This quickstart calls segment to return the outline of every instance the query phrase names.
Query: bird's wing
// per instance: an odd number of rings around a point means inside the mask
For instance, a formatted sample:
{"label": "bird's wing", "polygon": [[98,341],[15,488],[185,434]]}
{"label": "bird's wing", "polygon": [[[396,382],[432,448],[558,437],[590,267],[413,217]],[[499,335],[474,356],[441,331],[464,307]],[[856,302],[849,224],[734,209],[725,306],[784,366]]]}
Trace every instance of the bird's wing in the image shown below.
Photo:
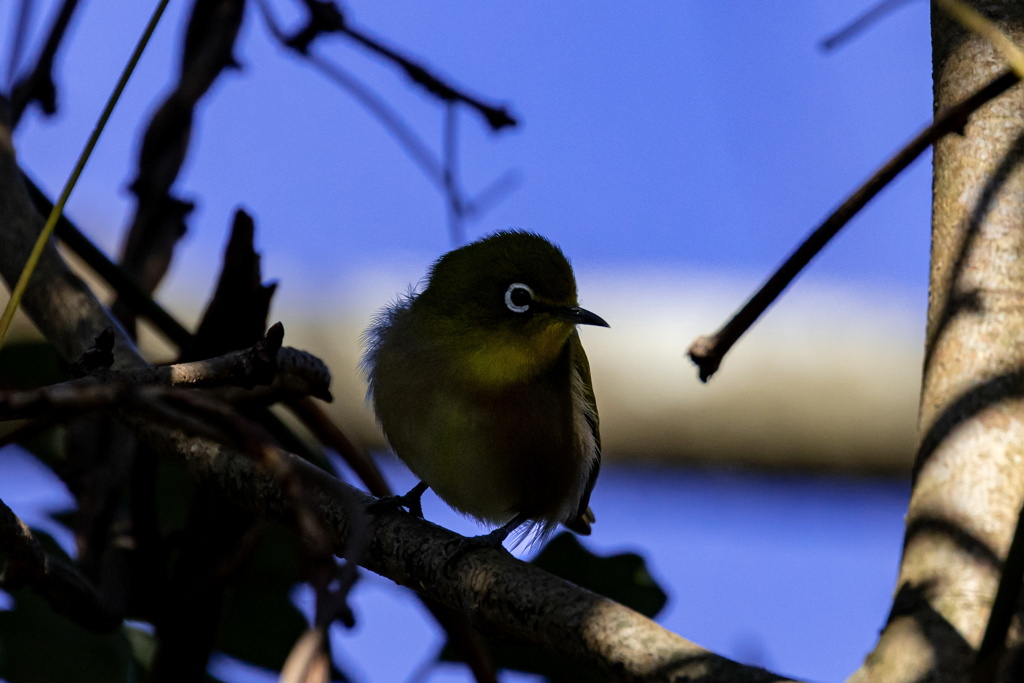
{"label": "bird's wing", "polygon": [[589,409],[585,411],[585,416],[594,440],[594,450],[587,479],[576,515],[567,525],[571,529],[585,535],[590,533],[590,526],[596,519],[589,507],[589,501],[599,473],[601,462],[601,444],[599,426],[599,418],[588,359],[576,332],[571,341],[573,345],[573,367],[580,381],[584,401]]}

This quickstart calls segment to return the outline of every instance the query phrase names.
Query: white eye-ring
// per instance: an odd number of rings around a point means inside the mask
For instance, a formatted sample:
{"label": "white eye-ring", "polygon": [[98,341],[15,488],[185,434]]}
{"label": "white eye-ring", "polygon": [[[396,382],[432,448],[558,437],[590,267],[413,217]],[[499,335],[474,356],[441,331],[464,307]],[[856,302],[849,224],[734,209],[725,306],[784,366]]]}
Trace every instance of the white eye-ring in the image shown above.
{"label": "white eye-ring", "polygon": [[518,313],[522,313],[527,311],[533,301],[533,292],[530,287],[522,283],[514,283],[509,286],[504,297],[507,308],[512,311]]}

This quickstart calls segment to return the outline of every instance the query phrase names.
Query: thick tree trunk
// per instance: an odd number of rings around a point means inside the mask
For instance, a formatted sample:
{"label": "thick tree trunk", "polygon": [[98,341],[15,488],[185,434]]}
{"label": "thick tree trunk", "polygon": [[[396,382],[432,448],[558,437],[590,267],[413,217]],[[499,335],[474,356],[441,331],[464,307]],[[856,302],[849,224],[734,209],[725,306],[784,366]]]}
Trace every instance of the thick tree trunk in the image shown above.
{"label": "thick tree trunk", "polygon": [[[1024,165],[1024,89],[1019,85],[972,116],[963,135],[949,135],[934,146],[932,255],[927,338],[914,486],[907,518],[904,551],[893,608],[877,647],[851,681],[954,681],[968,672],[983,637],[1024,495]],[[933,74],[936,111],[961,101],[1006,67],[986,40],[967,32],[933,7]],[[1020,0],[974,1],[975,7],[994,20],[1019,45],[1024,43],[1024,4]],[[1019,624],[1010,633],[1008,647],[1019,651],[1022,640]]]}

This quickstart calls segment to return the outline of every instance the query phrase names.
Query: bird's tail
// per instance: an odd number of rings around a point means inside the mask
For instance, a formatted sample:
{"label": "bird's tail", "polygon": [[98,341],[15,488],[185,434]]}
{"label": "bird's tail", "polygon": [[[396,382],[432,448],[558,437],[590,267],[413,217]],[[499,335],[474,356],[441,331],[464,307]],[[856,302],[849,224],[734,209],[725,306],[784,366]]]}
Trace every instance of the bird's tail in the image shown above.
{"label": "bird's tail", "polygon": [[591,508],[588,506],[585,511],[578,515],[573,519],[567,520],[564,524],[567,528],[576,533],[584,536],[592,534],[592,525],[596,520],[595,516]]}

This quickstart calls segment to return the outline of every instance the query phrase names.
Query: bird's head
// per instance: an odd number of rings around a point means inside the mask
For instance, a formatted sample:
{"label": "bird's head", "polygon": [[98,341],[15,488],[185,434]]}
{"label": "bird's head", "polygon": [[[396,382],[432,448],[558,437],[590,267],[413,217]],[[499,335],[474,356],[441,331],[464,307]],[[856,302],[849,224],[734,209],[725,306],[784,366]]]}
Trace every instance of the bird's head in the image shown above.
{"label": "bird's head", "polygon": [[502,231],[445,254],[432,267],[427,286],[413,304],[414,314],[422,317],[431,333],[439,335],[470,376],[484,384],[505,384],[528,379],[549,366],[563,349],[577,324],[608,326],[604,319],[578,306],[575,280],[570,263],[557,247],[541,236],[524,231]]}

